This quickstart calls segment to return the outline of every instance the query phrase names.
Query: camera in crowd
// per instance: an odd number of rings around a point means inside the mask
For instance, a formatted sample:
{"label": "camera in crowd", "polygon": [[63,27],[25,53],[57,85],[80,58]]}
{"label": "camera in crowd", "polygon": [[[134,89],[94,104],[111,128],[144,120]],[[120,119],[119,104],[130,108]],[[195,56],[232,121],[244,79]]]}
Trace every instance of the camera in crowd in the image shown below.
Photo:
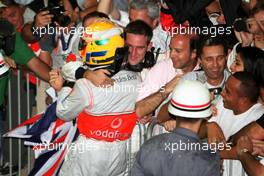
{"label": "camera in crowd", "polygon": [[56,22],[62,27],[65,27],[69,25],[71,21],[70,17],[67,15],[65,15],[65,10],[63,6],[58,5],[56,6],[49,6],[42,9],[40,10],[43,11],[49,11],[49,13],[53,15],[52,21],[53,25],[55,21]]}
{"label": "camera in crowd", "polygon": [[260,27],[256,20],[253,18],[248,18],[244,19],[239,19],[235,20],[234,24],[233,25],[234,29],[238,32],[246,32],[254,34],[263,34],[263,32]]}
{"label": "camera in crowd", "polygon": [[0,19],[0,50],[4,52],[4,54],[8,56],[12,54],[14,52],[15,48],[15,35],[16,37],[14,26],[6,20],[4,19]]}

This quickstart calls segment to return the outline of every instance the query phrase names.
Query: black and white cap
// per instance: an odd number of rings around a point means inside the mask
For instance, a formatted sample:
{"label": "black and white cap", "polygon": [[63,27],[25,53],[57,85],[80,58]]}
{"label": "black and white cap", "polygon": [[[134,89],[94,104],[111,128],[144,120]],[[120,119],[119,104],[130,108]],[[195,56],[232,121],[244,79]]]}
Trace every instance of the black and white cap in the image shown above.
{"label": "black and white cap", "polygon": [[211,103],[209,90],[207,89],[205,85],[197,81],[183,80],[181,80],[177,85],[174,90],[173,93],[172,98],[169,105],[168,110],[172,115],[189,118],[205,118],[210,117],[212,113],[211,110]]}

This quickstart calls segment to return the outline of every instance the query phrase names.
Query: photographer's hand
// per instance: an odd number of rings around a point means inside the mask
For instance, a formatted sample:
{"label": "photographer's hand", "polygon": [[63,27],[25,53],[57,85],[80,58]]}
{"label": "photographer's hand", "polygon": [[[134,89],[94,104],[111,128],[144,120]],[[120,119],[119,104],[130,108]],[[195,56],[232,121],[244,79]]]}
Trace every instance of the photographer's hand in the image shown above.
{"label": "photographer's hand", "polygon": [[244,47],[246,46],[250,46],[253,41],[253,34],[246,32],[239,32],[235,31],[235,34],[239,42],[242,43],[243,48]]}
{"label": "photographer's hand", "polygon": [[34,27],[40,28],[38,27],[44,27],[51,23],[52,21],[53,15],[48,13],[50,12],[48,11],[42,11],[40,12],[36,15],[34,23]]}

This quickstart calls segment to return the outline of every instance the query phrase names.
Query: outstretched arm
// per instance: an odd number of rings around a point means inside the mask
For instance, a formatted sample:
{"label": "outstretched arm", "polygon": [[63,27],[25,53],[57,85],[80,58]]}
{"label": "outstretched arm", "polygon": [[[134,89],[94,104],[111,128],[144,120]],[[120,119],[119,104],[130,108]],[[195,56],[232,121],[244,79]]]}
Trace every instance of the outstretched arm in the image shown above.
{"label": "outstretched arm", "polygon": [[147,115],[152,113],[169,95],[173,90],[176,85],[181,78],[176,76],[175,78],[174,78],[168,83],[158,91],[143,99],[136,103],[136,113],[139,119]]}

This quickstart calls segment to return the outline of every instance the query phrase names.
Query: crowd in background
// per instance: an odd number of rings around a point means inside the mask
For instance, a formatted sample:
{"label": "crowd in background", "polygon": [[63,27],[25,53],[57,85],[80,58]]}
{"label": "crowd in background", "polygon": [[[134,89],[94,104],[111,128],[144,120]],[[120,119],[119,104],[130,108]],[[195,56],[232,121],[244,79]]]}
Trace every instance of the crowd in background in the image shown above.
{"label": "crowd in background", "polygon": [[[98,64],[86,52],[88,47],[84,45],[89,37],[82,33],[84,29],[93,29],[93,24],[100,25],[98,29],[102,31],[109,29],[104,21],[111,22],[116,30],[120,28],[122,39],[115,38],[116,43],[109,45],[104,49],[108,51],[115,50],[111,57],[116,56],[116,48],[125,46],[122,57],[126,58],[127,65],[121,67],[136,72],[138,77],[135,82],[137,91],[132,98],[127,96],[126,104],[130,103],[137,116],[137,122],[148,126],[152,121],[159,122],[152,134],[159,136],[148,141],[140,148],[137,140],[139,132],[136,128],[131,136],[133,142],[132,147],[135,163],[132,169],[132,175],[200,175],[242,175],[242,166],[248,175],[264,175],[264,108],[264,0],[236,0],[232,1],[224,0],[187,1],[181,0],[72,0],[51,1],[47,0],[0,0],[0,18],[6,20],[13,25],[15,39],[14,50],[10,55],[5,48],[1,48],[0,69],[0,135],[4,134],[8,129],[6,125],[6,112],[7,104],[6,91],[8,79],[17,76],[17,69],[23,70],[22,80],[28,72],[32,98],[31,111],[37,106],[37,110],[32,114],[43,112],[57,97],[59,103],[61,90],[72,81],[71,77],[61,73],[63,67],[71,62],[83,62],[90,66]],[[173,90],[179,81],[198,81],[209,90],[212,114],[206,115],[197,113],[200,109],[191,110],[189,114],[179,112],[174,109],[183,110],[181,104],[173,104],[173,100],[178,101],[176,94]],[[178,141],[174,139],[190,140],[199,143],[206,138],[209,144],[224,144],[223,148],[214,153],[177,153],[172,156],[163,151],[161,144]],[[88,79],[93,86],[98,87],[116,84],[109,75],[114,74],[106,69],[82,69],[73,73],[75,81],[82,78]],[[71,120],[76,117],[75,110],[89,109],[91,105],[88,98],[82,102],[78,102],[66,104],[68,100],[74,102],[74,98],[65,96],[67,100],[57,105],[57,115],[62,119]],[[107,107],[102,101],[107,101],[107,97],[101,97],[101,101],[95,101],[95,106],[105,106],[104,110],[111,106],[118,110],[113,101]],[[3,138],[0,142],[0,157],[2,166],[0,173],[4,168]],[[191,94],[187,88],[183,91],[178,89],[178,94],[185,98]],[[70,170],[68,165],[76,161],[70,161],[62,167],[62,175]],[[56,82],[61,74],[66,81]],[[170,136],[162,136],[163,133],[175,134]],[[116,166],[117,170],[125,169]],[[202,121],[194,121],[197,117]],[[198,94],[204,94],[202,89]],[[90,109],[92,113],[98,112]],[[99,43],[96,47],[103,45]]]}

